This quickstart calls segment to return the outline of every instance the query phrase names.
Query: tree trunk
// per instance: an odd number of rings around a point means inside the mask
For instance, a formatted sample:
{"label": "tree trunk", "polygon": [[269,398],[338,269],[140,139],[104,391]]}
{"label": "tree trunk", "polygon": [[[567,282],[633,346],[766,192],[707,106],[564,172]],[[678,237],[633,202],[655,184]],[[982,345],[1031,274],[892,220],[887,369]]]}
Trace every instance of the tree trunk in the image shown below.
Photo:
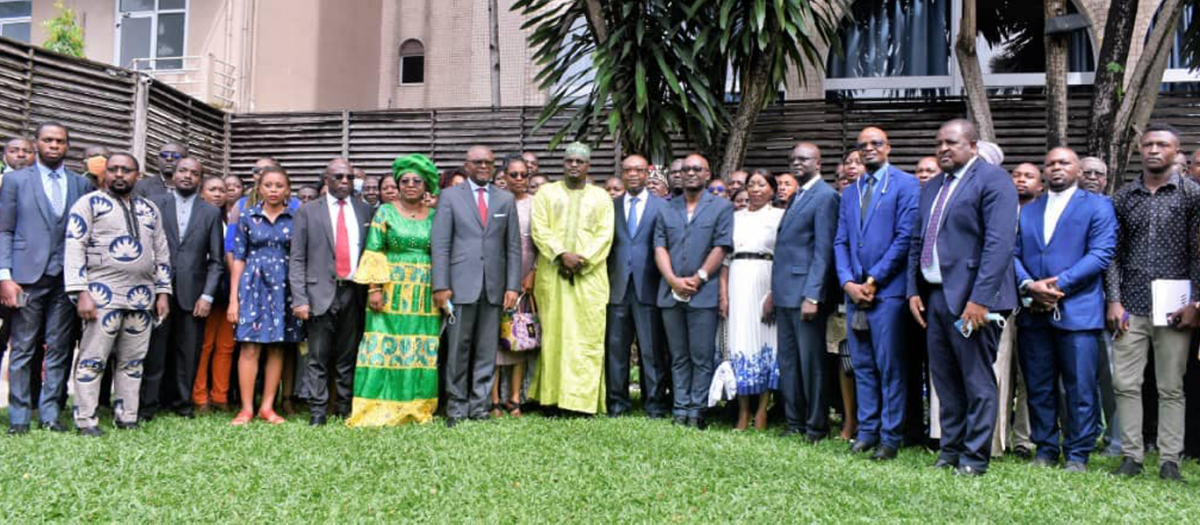
{"label": "tree trunk", "polygon": [[968,116],[975,124],[982,140],[995,142],[994,127],[983,79],[983,74],[977,57],[976,46],[977,31],[976,26],[977,11],[975,0],[963,0],[962,15],[959,33],[955,46],[955,52],[963,81],[963,85],[967,100]]}
{"label": "tree trunk", "polygon": [[747,69],[747,78],[741,79],[743,88],[741,101],[730,125],[725,148],[721,161],[719,174],[723,176],[741,167],[744,162],[750,131],[757,118],[776,86],[770,84],[770,60],[760,52],[755,52]]}
{"label": "tree trunk", "polygon": [[[1115,138],[1113,131],[1114,115],[1121,103],[1121,95],[1124,84],[1125,72],[1124,66],[1128,60],[1139,0],[1111,0],[1100,49],[1094,81],[1090,115],[1087,132],[1087,155],[1099,157],[1107,166],[1113,166],[1115,160],[1110,150]],[[1114,185],[1108,184],[1110,192]]]}
{"label": "tree trunk", "polygon": [[[1067,33],[1045,34],[1045,67],[1047,96],[1046,107],[1046,146],[1047,150],[1068,145],[1068,135],[1067,61],[1068,43]],[[1066,0],[1045,0],[1045,17],[1047,21],[1051,18],[1064,15],[1066,11]]]}
{"label": "tree trunk", "polygon": [[1148,38],[1127,86],[1121,103],[1114,116],[1112,126],[1115,138],[1108,148],[1109,155],[1113,160],[1110,164],[1110,188],[1116,189],[1124,180],[1124,176],[1132,151],[1132,146],[1148,122],[1152,111],[1156,103],[1164,72],[1173,44],[1173,37],[1183,10],[1182,0],[1163,0],[1155,26]]}
{"label": "tree trunk", "polygon": [[585,11],[587,19],[593,30],[597,43],[606,42],[608,35],[608,30],[600,0],[585,0]]}

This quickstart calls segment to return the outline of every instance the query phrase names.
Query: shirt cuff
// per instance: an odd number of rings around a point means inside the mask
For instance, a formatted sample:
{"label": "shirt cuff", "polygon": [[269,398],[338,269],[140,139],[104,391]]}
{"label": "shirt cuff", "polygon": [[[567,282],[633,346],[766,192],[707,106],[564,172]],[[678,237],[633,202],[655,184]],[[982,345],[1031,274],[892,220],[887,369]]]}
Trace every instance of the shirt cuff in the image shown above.
{"label": "shirt cuff", "polygon": [[214,301],[213,297],[210,295],[206,294],[202,294],[199,298],[207,302],[211,305]]}
{"label": "shirt cuff", "polygon": [[7,280],[12,280],[11,269],[0,269],[0,281]]}

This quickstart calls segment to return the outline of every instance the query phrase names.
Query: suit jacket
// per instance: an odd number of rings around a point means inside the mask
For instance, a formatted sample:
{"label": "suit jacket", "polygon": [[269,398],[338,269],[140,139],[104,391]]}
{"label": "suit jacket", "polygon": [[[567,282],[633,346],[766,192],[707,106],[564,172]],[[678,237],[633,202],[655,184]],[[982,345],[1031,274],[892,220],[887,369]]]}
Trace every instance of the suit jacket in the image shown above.
{"label": "suit jacket", "polygon": [[134,190],[135,194],[152,200],[162,195],[171,195],[163,179],[160,175],[148,175],[137,181]]}
{"label": "suit jacket", "polygon": [[[945,203],[936,246],[942,278],[942,287],[949,311],[956,316],[960,316],[968,301],[981,305],[992,311],[1010,311],[1017,305],[1016,285],[1012,259],[1006,255],[1015,248],[1018,206],[1018,197],[1010,175],[1002,169],[976,158]],[[920,253],[933,207],[947,176],[943,172],[927,182],[921,192],[918,234],[913,237],[908,272],[908,293],[910,297],[921,293],[926,285],[920,267]]]}
{"label": "suit jacket", "polygon": [[490,184],[487,186],[489,219],[485,228],[481,220],[476,198],[471,192],[469,182],[443,190],[439,199],[433,225],[431,238],[433,291],[451,289],[454,304],[471,304],[484,300],[493,305],[502,305],[505,291],[520,291],[522,256],[518,218],[513,195]]}
{"label": "suit jacket", "polygon": [[632,285],[637,302],[646,305],[656,305],[661,277],[654,258],[654,238],[656,225],[660,210],[667,202],[647,191],[643,191],[642,196],[644,203],[642,214],[638,218],[637,230],[631,237],[629,233],[625,206],[626,200],[630,198],[627,194],[614,200],[615,224],[615,232],[613,244],[608,259],[608,266],[610,290],[609,304],[620,304],[627,292],[627,288]]}
{"label": "suit jacket", "polygon": [[[655,228],[654,246],[667,248],[670,256],[671,268],[676,276],[687,277],[694,275],[702,266],[714,247],[722,247],[727,254],[732,251],[733,207],[729,200],[718,198],[704,190],[689,222],[687,217],[686,198],[682,197],[674,199],[661,208]],[[712,272],[709,281],[703,284],[688,304],[695,308],[714,308],[718,306],[719,287],[718,272]],[[659,278],[657,306],[664,308],[674,307],[677,303],[666,280]]]}
{"label": "suit jacket", "polygon": [[1045,213],[1048,201],[1048,195],[1041,196],[1021,210],[1014,262],[1018,284],[1027,280],[1037,280],[1057,276],[1057,285],[1065,295],[1059,302],[1060,319],[1056,320],[1048,313],[1035,313],[1031,310],[1024,310],[1018,317],[1019,326],[1042,326],[1049,325],[1066,330],[1099,330],[1104,328],[1106,307],[1102,282],[1104,271],[1110,263],[1116,246],[1117,222],[1113,206],[1108,199],[1077,188],[1059,218],[1052,237],[1048,242],[1044,239]]}
{"label": "suit jacket", "polygon": [[175,195],[163,192],[150,198],[161,212],[169,249],[172,269],[173,297],[181,309],[190,312],[201,295],[207,295],[216,299],[219,282],[224,271],[223,230],[222,212],[198,196],[194,198],[185,237],[181,238],[177,215]]}
{"label": "suit jacket", "polygon": [[883,298],[904,298],[907,291],[907,265],[920,192],[919,182],[912,175],[889,165],[882,180],[876,181],[874,197],[864,219],[861,210],[862,177],[843,192],[840,205],[838,228],[834,243],[838,286],[843,286],[848,282],[863,283],[869,275],[877,282],[877,296]]}
{"label": "suit jacket", "polygon": [[40,174],[35,164],[26,168],[6,174],[0,193],[0,269],[10,269],[14,281],[22,285],[34,284],[50,269],[61,271],[64,253],[63,248],[67,217],[72,206],[81,196],[95,190],[86,179],[64,167],[67,184],[67,191],[62,217],[55,219],[49,199],[45,193]]}
{"label": "suit jacket", "polygon": [[[289,280],[293,306],[310,305],[310,315],[317,316],[325,314],[331,306],[337,290],[335,241],[336,235],[330,215],[327,198],[322,197],[300,206],[293,220],[293,235],[290,249]],[[367,235],[375,209],[358,199],[347,198],[356,216],[359,235],[359,251],[349,255],[356,260],[360,258],[367,241]]]}
{"label": "suit jacket", "polygon": [[836,276],[833,245],[837,230],[840,197],[836,191],[822,180],[817,180],[810,188],[793,197],[780,223],[777,236],[771,280],[772,301],[777,307],[800,308],[806,299],[817,300],[824,309],[836,308],[837,301]]}

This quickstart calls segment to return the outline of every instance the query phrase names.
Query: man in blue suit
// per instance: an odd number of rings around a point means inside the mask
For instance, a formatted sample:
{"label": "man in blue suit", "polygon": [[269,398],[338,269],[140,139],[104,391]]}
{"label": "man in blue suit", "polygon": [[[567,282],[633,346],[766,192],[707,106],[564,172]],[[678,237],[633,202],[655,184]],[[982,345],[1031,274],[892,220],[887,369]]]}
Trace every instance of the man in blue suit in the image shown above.
{"label": "man in blue suit", "polygon": [[820,149],[814,144],[802,141],[791,150],[789,160],[793,175],[801,187],[791,199],[778,228],[771,282],[771,300],[777,312],[780,384],[786,419],[785,436],[803,434],[809,442],[819,441],[828,435],[828,406],[825,394],[824,359],[826,352],[826,324],[829,313],[835,309],[837,302],[833,243],[837,231],[839,194],[820,177]]}
{"label": "man in blue suit", "polygon": [[958,475],[978,476],[987,471],[997,411],[997,384],[992,364],[996,356],[1000,327],[988,319],[990,314],[1002,314],[1016,307],[1017,299],[1012,253],[1016,237],[1018,198],[1009,173],[976,157],[977,131],[972,122],[957,118],[942,125],[937,135],[937,158],[942,172],[922,187],[918,226],[922,232],[911,245],[908,273],[909,309],[918,323],[927,328],[927,342],[931,372],[941,404],[940,411],[942,431],[940,453],[935,468],[955,468]]}
{"label": "man in blue suit", "polygon": [[732,251],[732,204],[705,191],[711,174],[707,160],[699,154],[691,154],[684,159],[681,166],[683,195],[661,208],[654,235],[655,260],[661,275],[657,304],[661,308],[671,359],[672,392],[674,401],[673,423],[700,429],[707,427],[703,415],[714,370],[715,342],[718,319],[719,280],[715,278],[727,253]]}
{"label": "man in blue suit", "polygon": [[0,191],[0,303],[16,309],[12,319],[13,329],[11,338],[9,410],[9,435],[28,433],[34,402],[30,378],[42,371],[33,357],[38,347],[45,342],[44,380],[38,405],[40,423],[43,428],[61,432],[68,428],[58,420],[60,398],[66,395],[65,383],[78,325],[75,309],[64,290],[63,271],[66,214],[79,197],[94,190],[91,183],[85,178],[67,169],[64,162],[69,146],[68,130],[60,123],[46,122],[38,126],[35,136],[37,163],[7,175]]}
{"label": "man in blue suit", "polygon": [[[1044,467],[1057,464],[1059,453],[1058,421],[1063,422],[1062,449],[1068,471],[1083,473],[1099,432],[1098,391],[1098,367],[1105,308],[1102,275],[1110,262],[1116,245],[1117,225],[1111,202],[1098,195],[1078,189],[1080,162],[1076,154],[1068,148],[1055,148],[1045,156],[1045,174],[1051,190],[1022,209],[1016,250],[1015,269],[1022,294],[1029,297],[1032,305],[1018,316],[1019,357],[1028,395],[1032,438],[1037,447],[1033,465]],[[1059,414],[1055,391],[1060,380],[1065,392],[1067,413]]]}
{"label": "man in blue suit", "polygon": [[621,167],[626,193],[614,200],[615,236],[608,260],[610,293],[607,311],[605,371],[607,414],[612,417],[621,416],[631,408],[629,392],[629,367],[631,347],[636,337],[640,354],[640,379],[643,405],[648,417],[663,418],[671,412],[671,400],[667,398],[670,359],[666,349],[662,321],[656,302],[661,277],[654,259],[654,232],[660,209],[666,202],[645,190],[650,164],[641,155],[632,155],[622,161]]}
{"label": "man in blue suit", "polygon": [[850,449],[854,452],[866,452],[875,447],[874,460],[894,460],[903,437],[906,397],[904,353],[908,254],[921,186],[915,177],[892,166],[888,161],[890,150],[887,135],[879,128],[867,127],[858,135],[857,146],[867,171],[843,192],[834,247],[838,280],[846,294],[847,331],[856,383],[859,428],[857,439]]}

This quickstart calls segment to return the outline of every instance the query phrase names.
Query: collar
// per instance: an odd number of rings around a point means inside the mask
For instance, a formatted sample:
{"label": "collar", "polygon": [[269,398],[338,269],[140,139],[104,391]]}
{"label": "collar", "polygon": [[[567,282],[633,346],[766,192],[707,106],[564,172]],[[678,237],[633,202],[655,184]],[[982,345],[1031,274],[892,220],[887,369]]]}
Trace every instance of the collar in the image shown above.
{"label": "collar", "polygon": [[627,203],[632,204],[632,199],[637,198],[639,203],[643,203],[647,202],[648,198],[648,193],[646,189],[643,189],[642,192],[637,195],[633,195],[626,192],[624,196]]}
{"label": "collar", "polygon": [[172,192],[176,200],[176,201],[180,201],[184,203],[188,203],[193,201],[197,196],[199,192],[193,192],[190,196],[186,197],[181,195],[177,192]]}
{"label": "collar", "polygon": [[65,166],[61,165],[55,170],[53,170],[41,162],[40,157],[36,162],[37,169],[38,169],[40,174],[44,177],[48,176],[52,171],[56,171],[64,175],[65,175]]}
{"label": "collar", "polygon": [[1048,190],[1047,193],[1049,199],[1069,199],[1075,192],[1078,187],[1078,184],[1074,184],[1066,189],[1059,192],[1055,192],[1051,190]]}
{"label": "collar", "polygon": [[489,185],[481,186],[476,184],[473,180],[468,177],[467,181],[471,190],[472,195],[476,194],[479,189],[483,189],[487,190]]}
{"label": "collar", "polygon": [[966,174],[976,161],[979,156],[975,155],[962,167],[958,170],[956,170],[953,174],[955,180],[961,180],[965,174]]}
{"label": "collar", "polygon": [[872,173],[866,174],[877,182],[882,181],[888,172],[891,163],[885,162],[879,169]]}
{"label": "collar", "polygon": [[[1160,188],[1160,189],[1168,187],[1178,188],[1181,182],[1179,173],[1173,169],[1168,179]],[[1149,190],[1144,186],[1143,179],[1144,175],[1139,175],[1133,182],[1135,190],[1138,190],[1149,194]]]}
{"label": "collar", "polygon": [[[338,199],[330,193],[326,193],[325,198],[327,205],[332,208],[337,206]],[[346,205],[352,206],[351,196],[348,196],[344,199],[339,199],[345,201]]]}
{"label": "collar", "polygon": [[807,191],[821,179],[820,173],[810,178],[806,183],[801,186],[801,191]]}
{"label": "collar", "polygon": [[[248,213],[252,216],[260,216],[264,218],[267,218],[263,210],[263,204],[259,203],[252,208]],[[291,217],[293,209],[289,206],[285,206],[279,217],[285,216]]]}

